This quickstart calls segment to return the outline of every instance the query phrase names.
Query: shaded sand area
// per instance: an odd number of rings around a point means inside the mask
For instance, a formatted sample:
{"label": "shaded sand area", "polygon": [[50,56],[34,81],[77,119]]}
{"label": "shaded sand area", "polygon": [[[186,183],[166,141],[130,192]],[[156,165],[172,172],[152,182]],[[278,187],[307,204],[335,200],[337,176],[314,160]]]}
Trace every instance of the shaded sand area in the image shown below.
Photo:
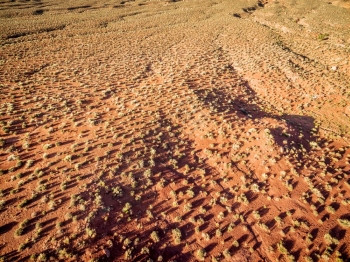
{"label": "shaded sand area", "polygon": [[350,15],[349,1],[295,0],[266,1],[192,0],[177,1],[149,0],[122,1],[4,0],[0,2],[0,238],[0,261],[306,261],[345,261],[349,258],[350,226]]}

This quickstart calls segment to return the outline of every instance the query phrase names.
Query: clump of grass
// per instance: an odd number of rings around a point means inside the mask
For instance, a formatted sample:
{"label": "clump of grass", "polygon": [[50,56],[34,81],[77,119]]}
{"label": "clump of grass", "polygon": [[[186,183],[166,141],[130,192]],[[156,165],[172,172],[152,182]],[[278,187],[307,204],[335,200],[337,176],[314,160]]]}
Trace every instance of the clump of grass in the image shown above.
{"label": "clump of grass", "polygon": [[173,239],[175,243],[176,244],[180,244],[182,236],[181,230],[178,228],[174,229],[173,228],[172,233]]}
{"label": "clump of grass", "polygon": [[254,210],[256,211],[253,211],[253,215],[255,219],[259,220],[261,217],[258,211]]}
{"label": "clump of grass", "polygon": [[6,203],[6,201],[4,200],[0,200],[0,210],[1,210],[5,207]]}
{"label": "clump of grass", "polygon": [[55,200],[50,200],[48,204],[50,210],[55,210],[57,206],[57,204]]}
{"label": "clump of grass", "polygon": [[333,237],[328,233],[327,232],[324,236],[324,238],[326,242],[326,243],[330,244],[334,244],[335,245],[339,244],[339,240],[337,238]]}
{"label": "clump of grass", "polygon": [[326,209],[327,212],[333,214],[335,213],[335,209],[330,205],[331,206],[327,206]]}
{"label": "clump of grass", "polygon": [[350,226],[350,220],[348,219],[344,219],[346,218],[342,219],[340,218],[336,221],[338,221],[339,225],[345,228],[349,228]]}
{"label": "clump of grass", "polygon": [[20,225],[18,229],[15,231],[15,235],[18,236],[19,236],[23,235],[25,227],[28,225],[29,221],[28,219],[25,219]]}
{"label": "clump of grass", "polygon": [[150,236],[152,240],[156,243],[160,241],[160,239],[157,231],[153,231]]}
{"label": "clump of grass", "polygon": [[66,248],[62,248],[64,249],[59,249],[57,253],[59,259],[63,260],[71,258],[73,258],[73,255],[72,254],[68,252]]}
{"label": "clump of grass", "polygon": [[192,189],[188,189],[186,193],[187,193],[187,195],[191,198],[193,198],[195,195],[194,191]]}
{"label": "clump of grass", "polygon": [[225,212],[220,212],[217,217],[218,217],[219,220],[223,220],[225,216],[224,213]]}
{"label": "clump of grass", "polygon": [[47,257],[45,253],[40,253],[37,258],[36,261],[45,262],[47,261]]}
{"label": "clump of grass", "polygon": [[114,186],[116,187],[112,188],[112,193],[114,197],[121,197],[123,196],[123,192],[120,186]]}
{"label": "clump of grass", "polygon": [[207,210],[206,210],[204,206],[200,206],[199,211],[201,214],[205,214]]}
{"label": "clump of grass", "polygon": [[28,205],[30,201],[28,200],[30,199],[25,199],[22,201],[21,202],[18,206],[19,208],[23,208],[27,205]]}
{"label": "clump of grass", "polygon": [[80,170],[80,169],[83,165],[83,163],[76,163],[75,166],[74,166],[76,171]]}
{"label": "clump of grass", "polygon": [[319,39],[317,40],[323,41],[324,40],[328,40],[329,38],[329,34],[327,33],[320,33],[317,38]]}
{"label": "clump of grass", "polygon": [[60,184],[60,187],[61,191],[65,191],[67,187],[67,183],[68,182],[64,181]]}
{"label": "clump of grass", "polygon": [[29,242],[23,242],[25,243],[21,243],[18,248],[18,252],[21,252],[22,251],[27,247],[28,243]]}
{"label": "clump of grass", "polygon": [[128,201],[124,206],[122,210],[123,213],[128,214],[132,214],[132,209],[131,211],[132,206]]}
{"label": "clump of grass", "polygon": [[43,149],[47,150],[48,149],[52,148],[54,146],[51,144],[45,144],[43,147]]}
{"label": "clump of grass", "polygon": [[29,168],[33,166],[34,160],[28,159],[30,160],[27,160],[26,164],[26,168]]}
{"label": "clump of grass", "polygon": [[281,254],[287,255],[288,253],[288,251],[286,247],[285,247],[283,242],[281,240],[278,244],[277,242],[277,248]]}
{"label": "clump of grass", "polygon": [[237,201],[246,205],[250,204],[249,203],[249,200],[248,199],[244,193],[242,193],[239,197],[238,195]]}
{"label": "clump of grass", "polygon": [[304,257],[305,262],[313,262],[313,259],[309,256],[305,256],[307,257]]}
{"label": "clump of grass", "polygon": [[23,235],[24,229],[25,228],[20,227],[15,231],[15,235],[18,236],[19,236]]}
{"label": "clump of grass", "polygon": [[6,143],[4,139],[0,138],[0,148],[2,148],[5,144]]}
{"label": "clump of grass", "polygon": [[133,259],[132,258],[132,256],[133,248],[130,248],[126,250],[124,254],[124,258],[127,260]]}
{"label": "clump of grass", "polygon": [[73,194],[72,196],[71,194],[70,207],[71,207],[76,205],[78,201],[79,196],[77,194]]}
{"label": "clump of grass", "polygon": [[206,251],[202,248],[200,248],[196,253],[197,257],[199,260],[200,261],[204,261],[206,256]]}
{"label": "clump of grass", "polygon": [[175,222],[180,223],[182,221],[182,217],[180,216],[176,216],[174,220]]}
{"label": "clump of grass", "polygon": [[226,259],[230,259],[231,258],[231,254],[229,250],[230,249],[226,249],[223,251],[223,255]]}
{"label": "clump of grass", "polygon": [[67,155],[66,157],[65,155],[64,161],[69,162],[71,162],[73,160],[73,156],[71,155]]}
{"label": "clump of grass", "polygon": [[268,226],[264,223],[262,223],[258,222],[259,227],[263,229],[264,231],[269,232],[270,232],[270,230]]}
{"label": "clump of grass", "polygon": [[231,222],[228,227],[227,230],[229,232],[230,232],[234,229],[235,225],[235,223],[233,222]]}
{"label": "clump of grass", "polygon": [[141,254],[144,254],[149,255],[150,251],[148,247],[143,247],[141,250]]}
{"label": "clump of grass", "polygon": [[186,203],[184,207],[185,212],[186,211],[190,211],[192,208],[192,204],[190,203]]}
{"label": "clump of grass", "polygon": [[87,235],[89,238],[95,238],[96,236],[96,230],[88,227],[88,229],[87,227],[85,231]]}
{"label": "clump of grass", "polygon": [[203,232],[202,235],[205,240],[208,241],[211,239],[209,234],[205,232]]}

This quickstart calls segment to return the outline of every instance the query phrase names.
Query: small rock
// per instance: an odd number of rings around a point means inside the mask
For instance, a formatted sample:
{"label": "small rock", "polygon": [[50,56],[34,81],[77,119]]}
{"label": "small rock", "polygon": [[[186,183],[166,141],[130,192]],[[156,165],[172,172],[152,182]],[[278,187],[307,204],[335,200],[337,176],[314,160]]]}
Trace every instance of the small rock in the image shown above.
{"label": "small rock", "polygon": [[332,66],[331,69],[332,71],[336,71],[337,70],[337,66]]}

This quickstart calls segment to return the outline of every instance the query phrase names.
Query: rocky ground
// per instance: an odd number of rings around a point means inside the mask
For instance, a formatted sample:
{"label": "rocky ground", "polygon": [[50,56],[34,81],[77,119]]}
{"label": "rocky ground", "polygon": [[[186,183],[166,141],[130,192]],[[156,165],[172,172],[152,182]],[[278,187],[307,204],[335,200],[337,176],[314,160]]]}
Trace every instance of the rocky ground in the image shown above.
{"label": "rocky ground", "polygon": [[0,197],[0,261],[313,261],[348,261],[350,254],[350,212],[350,5],[350,1],[296,0],[234,0],[147,0],[122,1],[64,0],[0,1]]}

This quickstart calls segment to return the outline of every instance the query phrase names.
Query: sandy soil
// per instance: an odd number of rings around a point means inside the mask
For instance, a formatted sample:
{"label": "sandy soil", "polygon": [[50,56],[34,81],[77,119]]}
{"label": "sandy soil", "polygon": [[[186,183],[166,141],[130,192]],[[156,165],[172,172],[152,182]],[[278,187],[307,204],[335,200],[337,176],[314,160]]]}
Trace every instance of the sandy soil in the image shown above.
{"label": "sandy soil", "polygon": [[147,0],[122,1],[4,0],[0,2],[0,197],[0,261],[301,261],[348,261],[350,252],[350,63],[350,1],[297,0],[260,1],[252,0],[185,0],[181,1]]}

